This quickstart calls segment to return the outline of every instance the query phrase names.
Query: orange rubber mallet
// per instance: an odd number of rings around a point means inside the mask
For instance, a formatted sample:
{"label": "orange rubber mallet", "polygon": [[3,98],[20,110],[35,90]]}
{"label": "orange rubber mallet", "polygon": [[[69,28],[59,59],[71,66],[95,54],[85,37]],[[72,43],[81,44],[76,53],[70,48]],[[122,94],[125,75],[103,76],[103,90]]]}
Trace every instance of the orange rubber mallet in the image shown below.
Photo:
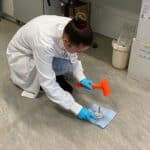
{"label": "orange rubber mallet", "polygon": [[[101,82],[97,84],[91,84],[91,85],[94,89],[98,89],[102,90],[104,96],[109,96],[111,94],[111,90],[109,84],[110,83],[106,80],[101,80],[103,81],[99,81]],[[78,88],[83,88],[83,85],[79,83],[77,83],[76,86]]]}

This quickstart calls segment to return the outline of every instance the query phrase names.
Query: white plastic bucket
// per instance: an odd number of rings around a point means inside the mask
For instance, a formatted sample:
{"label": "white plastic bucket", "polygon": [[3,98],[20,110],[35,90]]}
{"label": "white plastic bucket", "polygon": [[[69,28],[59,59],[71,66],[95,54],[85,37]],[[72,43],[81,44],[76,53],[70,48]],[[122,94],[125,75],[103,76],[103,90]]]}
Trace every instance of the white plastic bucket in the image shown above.
{"label": "white plastic bucket", "polygon": [[118,45],[117,40],[113,40],[112,43],[113,50],[112,61],[112,65],[116,68],[121,69],[125,69],[127,67],[129,55],[129,48],[126,47],[121,45]]}

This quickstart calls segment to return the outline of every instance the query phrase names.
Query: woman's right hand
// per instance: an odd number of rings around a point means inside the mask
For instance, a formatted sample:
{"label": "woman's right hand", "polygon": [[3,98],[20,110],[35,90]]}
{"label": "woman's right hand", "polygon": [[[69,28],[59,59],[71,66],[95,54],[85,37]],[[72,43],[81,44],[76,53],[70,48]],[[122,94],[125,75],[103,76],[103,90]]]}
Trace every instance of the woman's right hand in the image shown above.
{"label": "woman's right hand", "polygon": [[89,108],[83,107],[78,114],[77,117],[82,120],[90,121],[92,119],[97,120],[97,117],[96,116]]}

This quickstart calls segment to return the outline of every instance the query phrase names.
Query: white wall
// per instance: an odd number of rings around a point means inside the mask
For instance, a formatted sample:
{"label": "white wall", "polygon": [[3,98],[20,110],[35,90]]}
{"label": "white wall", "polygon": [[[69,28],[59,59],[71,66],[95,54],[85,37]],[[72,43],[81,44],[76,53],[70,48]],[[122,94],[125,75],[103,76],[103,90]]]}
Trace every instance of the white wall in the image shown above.
{"label": "white wall", "polygon": [[[126,22],[130,24],[137,25],[138,20],[140,11],[141,3],[142,0],[90,0],[91,2],[91,23],[93,28],[95,32],[105,35],[109,37],[118,37],[119,34],[122,26]],[[11,16],[14,16],[14,13],[13,0],[2,0],[2,11],[7,14]],[[90,1],[88,0],[83,0],[86,1]]]}
{"label": "white wall", "polygon": [[128,23],[132,25],[137,25],[140,11],[141,4],[141,0],[91,0],[91,23],[93,28],[95,32],[100,33],[109,37],[118,37],[119,34],[122,26],[124,23]]}
{"label": "white wall", "polygon": [[7,14],[8,15],[13,17],[14,15],[13,1],[14,0],[2,0],[2,12]]}

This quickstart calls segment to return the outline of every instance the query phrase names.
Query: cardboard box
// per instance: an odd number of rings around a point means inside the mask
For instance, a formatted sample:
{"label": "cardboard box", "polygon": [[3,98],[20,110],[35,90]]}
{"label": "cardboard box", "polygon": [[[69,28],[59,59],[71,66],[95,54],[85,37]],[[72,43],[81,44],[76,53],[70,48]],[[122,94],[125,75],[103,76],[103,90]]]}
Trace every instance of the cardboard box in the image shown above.
{"label": "cardboard box", "polygon": [[[82,12],[86,14],[88,19],[89,24],[90,22],[91,8],[91,3],[89,2],[84,2],[80,1],[79,4],[73,5],[69,5],[68,8],[69,6],[69,10],[68,14],[69,12],[69,17],[73,18],[74,17],[75,17],[78,12]],[[62,10],[62,14],[64,14],[64,10],[65,11],[63,6],[61,12]]]}
{"label": "cardboard box", "polygon": [[70,6],[69,11],[70,17],[73,17],[77,14],[75,13],[81,12],[85,13],[87,16],[89,23],[90,21],[90,3],[88,3],[82,2],[82,4],[78,6]]}
{"label": "cardboard box", "polygon": [[142,82],[147,85],[150,86],[150,44],[148,45],[144,43],[142,43],[142,42],[135,39],[133,39],[132,47],[131,50],[131,54],[129,63],[128,72],[128,76],[141,82]]}

